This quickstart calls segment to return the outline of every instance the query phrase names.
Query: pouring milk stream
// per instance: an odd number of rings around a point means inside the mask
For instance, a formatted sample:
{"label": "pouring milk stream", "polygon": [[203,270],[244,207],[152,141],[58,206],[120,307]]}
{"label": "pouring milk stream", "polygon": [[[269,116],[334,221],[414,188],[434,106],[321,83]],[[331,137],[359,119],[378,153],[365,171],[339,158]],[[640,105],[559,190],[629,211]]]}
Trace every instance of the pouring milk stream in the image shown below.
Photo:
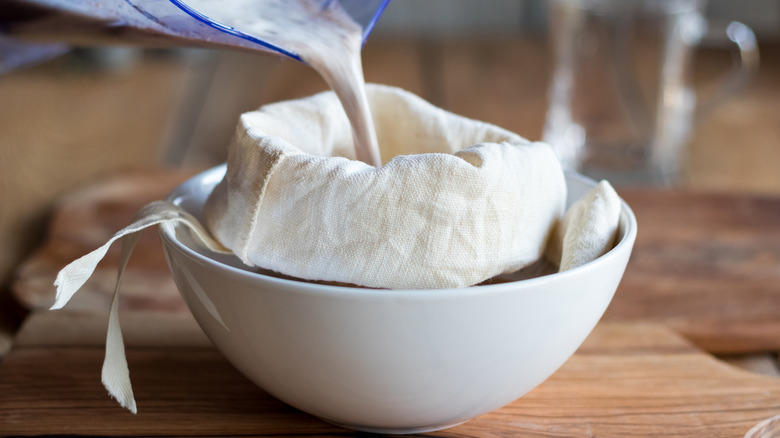
{"label": "pouring milk stream", "polygon": [[377,167],[382,165],[375,132],[366,96],[360,53],[362,42],[362,29],[336,1],[323,2],[314,0],[234,0],[228,8],[223,3],[210,0],[187,0],[187,5],[213,20],[250,34],[262,36],[264,40],[299,54],[303,60],[318,72],[339,97],[353,129],[356,156],[358,160]]}
{"label": "pouring milk stream", "polygon": [[337,94],[352,125],[357,159],[373,166],[381,166],[381,161],[375,133],[365,94],[360,55],[361,44],[389,0],[167,0],[101,0],[99,8],[92,0],[6,0],[0,19],[0,49],[0,64],[5,53],[14,58],[26,50],[34,57],[37,44],[30,47],[29,42],[63,42],[81,46],[121,44],[134,44],[159,47],[188,46],[242,49],[262,53],[281,54],[305,62],[317,71]]}

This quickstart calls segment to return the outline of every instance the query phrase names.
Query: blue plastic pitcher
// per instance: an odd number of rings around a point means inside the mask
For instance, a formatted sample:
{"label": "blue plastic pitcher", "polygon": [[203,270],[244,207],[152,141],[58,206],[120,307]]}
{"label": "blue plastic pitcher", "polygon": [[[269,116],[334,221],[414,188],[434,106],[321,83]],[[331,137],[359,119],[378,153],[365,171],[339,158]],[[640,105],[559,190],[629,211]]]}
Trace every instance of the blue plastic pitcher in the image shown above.
{"label": "blue plastic pitcher", "polygon": [[[161,1],[157,0],[127,0],[138,10],[165,27],[180,32],[193,32],[199,39],[218,42],[232,46],[238,46],[254,49],[276,52],[294,59],[301,61],[300,55],[266,40],[262,35],[254,35],[246,33],[239,29],[228,26],[202,14],[188,5],[186,1],[178,0]],[[362,26],[364,43],[379,17],[386,7],[390,0],[318,0],[321,10],[326,10],[333,2],[338,2],[354,21]]]}
{"label": "blue plastic pitcher", "polygon": [[[45,41],[76,45],[98,45],[129,44],[161,47],[170,46],[190,46],[239,48],[280,54],[301,62],[301,55],[265,39],[262,35],[254,35],[221,23],[200,13],[189,6],[185,0],[70,0],[2,0],[4,12],[0,20],[0,73],[5,61],[9,61],[7,67],[26,63],[17,61],[24,53],[37,54],[47,47],[38,44]],[[324,11],[337,2],[363,30],[363,42],[369,34],[390,0],[308,0]],[[49,47],[58,48],[65,46],[55,45]],[[27,40],[35,43],[28,45]]]}

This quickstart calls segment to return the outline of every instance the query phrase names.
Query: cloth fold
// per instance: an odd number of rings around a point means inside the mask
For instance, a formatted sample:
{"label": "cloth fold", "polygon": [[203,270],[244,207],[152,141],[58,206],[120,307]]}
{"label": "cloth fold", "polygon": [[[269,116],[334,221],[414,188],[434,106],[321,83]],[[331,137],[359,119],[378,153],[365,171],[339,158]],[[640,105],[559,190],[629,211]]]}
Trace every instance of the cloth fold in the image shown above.
{"label": "cloth fold", "polygon": [[601,181],[598,185],[577,201],[568,209],[562,221],[557,224],[546,249],[545,254],[548,260],[559,266],[559,272],[569,270],[594,260],[609,251],[616,243],[621,207],[621,202],[619,196],[607,181]]}

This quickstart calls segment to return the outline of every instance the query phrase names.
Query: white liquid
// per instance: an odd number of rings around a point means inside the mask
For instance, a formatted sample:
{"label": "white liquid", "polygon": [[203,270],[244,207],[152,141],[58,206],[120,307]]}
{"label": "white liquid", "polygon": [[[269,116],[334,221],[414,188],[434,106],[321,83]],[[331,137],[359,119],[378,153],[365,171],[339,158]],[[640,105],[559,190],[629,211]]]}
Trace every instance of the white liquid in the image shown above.
{"label": "white liquid", "polygon": [[[375,132],[366,97],[360,54],[362,42],[362,28],[350,18],[337,1],[307,0],[186,0],[192,8],[216,21],[257,37],[262,40],[299,54],[303,60],[318,72],[338,96],[352,127],[357,159],[377,167],[382,165]],[[326,9],[322,9],[323,4],[329,5]]]}

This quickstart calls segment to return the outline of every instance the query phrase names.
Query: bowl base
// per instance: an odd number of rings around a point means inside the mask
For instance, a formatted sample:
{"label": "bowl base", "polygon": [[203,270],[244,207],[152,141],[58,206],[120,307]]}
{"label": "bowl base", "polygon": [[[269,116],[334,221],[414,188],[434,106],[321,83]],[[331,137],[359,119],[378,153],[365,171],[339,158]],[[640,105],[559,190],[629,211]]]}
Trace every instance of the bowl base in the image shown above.
{"label": "bowl base", "polygon": [[448,424],[440,425],[432,425],[419,427],[399,428],[388,428],[367,426],[341,423],[324,418],[318,417],[321,420],[334,425],[347,429],[361,432],[365,432],[377,434],[397,435],[414,434],[432,432],[450,428],[465,423],[469,420]]}

